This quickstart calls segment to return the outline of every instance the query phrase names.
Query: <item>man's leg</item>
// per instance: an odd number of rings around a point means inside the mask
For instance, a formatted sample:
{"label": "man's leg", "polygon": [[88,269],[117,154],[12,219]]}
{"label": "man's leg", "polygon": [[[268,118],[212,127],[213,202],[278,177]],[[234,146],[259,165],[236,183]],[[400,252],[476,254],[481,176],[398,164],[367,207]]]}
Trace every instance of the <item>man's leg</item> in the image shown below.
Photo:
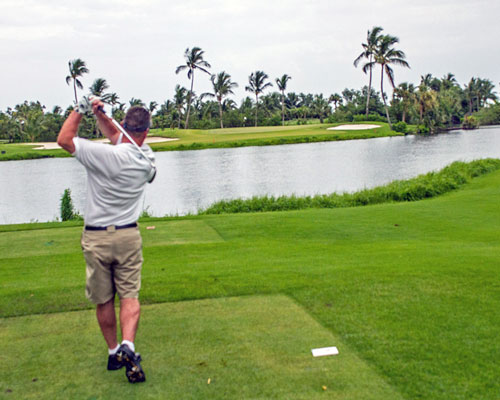
{"label": "man's leg", "polygon": [[139,321],[140,315],[140,304],[138,298],[124,298],[120,300],[120,323],[122,335],[122,340],[126,340],[134,343]]}
{"label": "man's leg", "polygon": [[138,298],[122,298],[120,304],[120,322],[123,342],[118,351],[118,359],[126,366],[126,375],[130,383],[144,382],[146,378],[143,370],[140,364],[141,358],[139,354],[135,352],[135,347],[134,343],[140,315],[140,304]]}
{"label": "man's leg", "polygon": [[103,304],[98,304],[96,309],[97,319],[103,335],[109,349],[113,349],[117,347],[118,344],[117,339],[117,330],[116,317],[114,305],[114,297],[107,302]]}

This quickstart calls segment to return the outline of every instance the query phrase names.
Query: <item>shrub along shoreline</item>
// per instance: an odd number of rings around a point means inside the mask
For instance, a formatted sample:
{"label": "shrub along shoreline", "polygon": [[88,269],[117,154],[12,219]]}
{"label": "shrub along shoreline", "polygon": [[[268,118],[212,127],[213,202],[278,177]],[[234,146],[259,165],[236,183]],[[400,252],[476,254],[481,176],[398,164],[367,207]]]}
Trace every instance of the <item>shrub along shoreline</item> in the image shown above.
{"label": "shrub along shoreline", "polygon": [[199,210],[198,214],[204,215],[208,214],[241,213],[297,210],[309,208],[338,208],[362,206],[392,202],[404,202],[421,200],[438,196],[457,189],[469,182],[474,178],[500,169],[500,159],[483,159],[470,162],[455,162],[437,172],[432,172],[407,180],[397,180],[383,186],[362,190],[354,193],[332,194],[299,197],[294,195],[288,196],[255,196],[249,199],[224,200],[217,202],[205,209]]}
{"label": "shrub along shoreline", "polygon": [[[188,214],[184,216],[175,216],[153,217],[149,216],[141,217],[139,221],[183,220],[196,218],[197,215],[205,215],[300,210],[310,208],[339,208],[354,207],[395,202],[411,202],[436,197],[458,189],[475,178],[496,171],[500,169],[500,159],[487,158],[470,162],[455,162],[438,171],[420,175],[411,179],[394,181],[386,185],[356,192],[339,194],[335,193],[312,196],[255,196],[249,199],[221,200],[204,209],[199,209],[196,214]],[[0,225],[0,232],[57,228],[79,226],[83,225],[83,220],[72,220],[68,221],[34,222],[19,224],[12,224]]]}

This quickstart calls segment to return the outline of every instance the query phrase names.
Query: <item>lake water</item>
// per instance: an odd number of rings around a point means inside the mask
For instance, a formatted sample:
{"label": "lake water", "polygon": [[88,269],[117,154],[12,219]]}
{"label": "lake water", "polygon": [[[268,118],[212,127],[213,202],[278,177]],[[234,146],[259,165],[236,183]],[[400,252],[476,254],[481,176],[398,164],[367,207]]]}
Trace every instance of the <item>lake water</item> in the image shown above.
{"label": "lake water", "polygon": [[[426,137],[410,136],[348,141],[259,147],[156,153],[158,170],[157,178],[146,190],[144,205],[153,216],[182,215],[196,211],[222,199],[247,198],[256,195],[310,195],[337,192],[350,192],[381,185],[397,179],[405,179],[434,170],[438,170],[454,161],[469,161],[486,157],[500,158],[500,125],[472,131],[457,131]],[[0,162],[0,224],[55,220],[59,215],[60,198],[66,188],[70,188],[75,206],[80,211],[84,210],[86,176],[84,168],[73,158]]]}

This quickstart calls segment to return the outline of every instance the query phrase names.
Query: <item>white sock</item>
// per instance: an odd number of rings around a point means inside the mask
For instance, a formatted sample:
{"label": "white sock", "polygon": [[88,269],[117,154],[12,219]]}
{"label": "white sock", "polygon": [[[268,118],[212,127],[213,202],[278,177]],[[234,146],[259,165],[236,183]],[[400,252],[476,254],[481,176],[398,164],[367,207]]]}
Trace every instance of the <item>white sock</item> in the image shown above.
{"label": "white sock", "polygon": [[113,349],[109,349],[108,347],[108,351],[109,355],[112,355],[116,354],[120,346],[119,344]]}
{"label": "white sock", "polygon": [[135,347],[134,343],[127,340],[123,340],[121,344],[126,344],[135,354]]}

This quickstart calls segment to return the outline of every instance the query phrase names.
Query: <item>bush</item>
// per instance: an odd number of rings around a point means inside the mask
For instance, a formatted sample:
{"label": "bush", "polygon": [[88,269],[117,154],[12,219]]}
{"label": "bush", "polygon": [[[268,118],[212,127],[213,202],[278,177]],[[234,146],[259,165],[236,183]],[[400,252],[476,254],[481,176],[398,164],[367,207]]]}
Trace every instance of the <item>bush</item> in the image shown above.
{"label": "bush", "polygon": [[483,108],[478,112],[474,114],[478,121],[480,125],[495,125],[500,124],[500,104],[495,104],[488,107]]}
{"label": "bush", "polygon": [[376,113],[371,113],[367,116],[364,114],[357,114],[352,117],[353,122],[372,121],[383,122],[387,122],[387,121],[386,117]]}
{"label": "bush", "polygon": [[404,122],[402,121],[400,121],[393,124],[392,129],[397,132],[406,133],[407,133],[407,124]]}
{"label": "bush", "polygon": [[271,117],[264,120],[264,126],[277,126],[282,125],[282,120],[280,115],[279,115],[276,114]]}
{"label": "bush", "polygon": [[352,122],[354,118],[352,112],[350,111],[343,111],[339,109],[336,111],[328,117],[328,123],[347,122]]}
{"label": "bush", "polygon": [[422,134],[429,134],[430,132],[430,128],[424,125],[417,125],[417,133]]}
{"label": "bush", "polygon": [[475,129],[479,127],[479,123],[477,119],[473,116],[466,116],[462,124],[462,128],[465,129]]}
{"label": "bush", "polygon": [[81,216],[75,211],[74,206],[72,201],[70,189],[65,189],[63,195],[61,199],[61,204],[60,208],[61,214],[61,220],[64,221],[81,219]]}

